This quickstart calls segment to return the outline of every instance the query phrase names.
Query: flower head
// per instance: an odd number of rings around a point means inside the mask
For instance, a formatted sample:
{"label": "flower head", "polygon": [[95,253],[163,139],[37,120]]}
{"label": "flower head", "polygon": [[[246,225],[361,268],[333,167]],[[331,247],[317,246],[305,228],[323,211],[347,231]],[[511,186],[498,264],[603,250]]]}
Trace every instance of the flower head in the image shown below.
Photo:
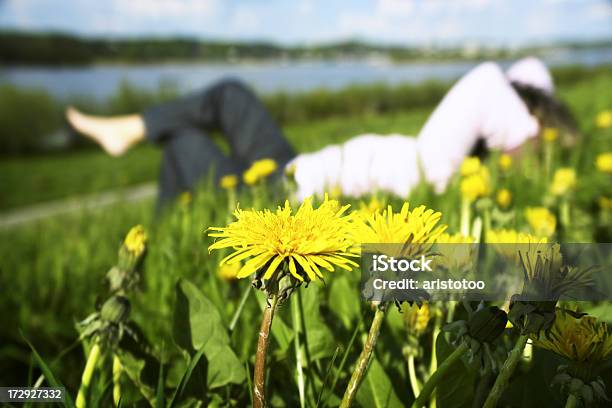
{"label": "flower head", "polygon": [[520,244],[544,244],[548,242],[546,237],[537,237],[533,235],[526,233],[517,232],[516,230],[508,229],[501,229],[499,230],[488,230],[486,237],[486,242],[493,244],[503,244],[507,243]]}
{"label": "flower head", "polygon": [[144,252],[147,239],[147,236],[144,229],[142,225],[136,225],[130,229],[124,240],[123,245],[131,256],[138,257]]}
{"label": "flower head", "polygon": [[576,184],[576,174],[574,168],[560,168],[555,171],[552,182],[550,188],[553,195],[559,196],[564,195],[575,188]]}
{"label": "flower head", "polygon": [[468,176],[476,173],[480,170],[481,166],[481,160],[477,157],[467,157],[462,163],[460,168],[460,172],[461,176]]}
{"label": "flower head", "polygon": [[461,181],[460,188],[463,197],[469,201],[472,202],[479,198],[486,196],[490,193],[490,177],[489,170],[482,165],[477,171],[466,176]]}
{"label": "flower head", "polygon": [[228,264],[220,265],[217,271],[217,275],[222,279],[226,281],[232,281],[237,279],[238,272],[239,272],[243,264],[239,263],[235,263],[230,265]]}
{"label": "flower head", "polygon": [[605,110],[600,112],[599,112],[596,117],[596,123],[597,127],[602,128],[607,128],[611,126],[612,126],[612,111],[610,110]]}
{"label": "flower head", "polygon": [[399,212],[395,213],[390,205],[384,210],[375,212],[374,214],[363,217],[361,222],[356,223],[354,230],[355,243],[396,243],[400,244],[409,243],[433,243],[446,230],[446,225],[437,225],[440,219],[442,214],[431,209],[428,209],[423,205],[411,210],[410,209],[409,203],[405,202]]}
{"label": "flower head", "polygon": [[359,204],[359,208],[357,211],[358,214],[365,217],[372,215],[379,211],[384,209],[386,206],[385,202],[380,200],[376,196],[372,196],[369,202],[367,203],[362,200]]}
{"label": "flower head", "polygon": [[238,183],[238,177],[234,174],[229,174],[220,178],[219,182],[219,186],[224,189],[229,190],[236,188],[236,187]]}
{"label": "flower head", "polygon": [[553,142],[557,140],[559,136],[559,132],[558,129],[554,128],[545,128],[543,131],[542,135],[543,139],[547,142]]}
{"label": "flower head", "polygon": [[565,311],[557,310],[554,323],[548,332],[542,332],[536,336],[532,336],[533,344],[538,347],[549,350],[569,360],[576,362],[583,362],[594,363],[606,360],[612,353],[612,337],[609,333],[606,322],[598,322],[596,318],[592,316],[583,316],[578,318]]}
{"label": "flower head", "polygon": [[259,211],[238,209],[233,213],[237,220],[224,227],[211,227],[209,235],[218,239],[209,247],[209,251],[232,247],[233,252],[222,260],[220,265],[230,265],[247,260],[237,274],[237,278],[243,278],[260,271],[264,280],[288,273],[300,282],[316,280],[323,277],[321,269],[332,271],[337,267],[350,271],[357,264],[348,257],[355,256],[347,250],[353,245],[350,235],[353,228],[352,217],[344,215],[349,206],[341,206],[337,201],[326,199],[318,208],[314,208],[310,199],[306,199],[294,214],[288,200],[283,207],[279,206],[275,212],[268,210]]}
{"label": "flower head", "polygon": [[556,217],[546,207],[528,207],[525,211],[525,215],[528,223],[537,236],[542,236],[549,237],[553,235],[556,229]]}
{"label": "flower head", "polygon": [[498,161],[498,164],[501,170],[505,171],[509,170],[512,165],[513,159],[511,158],[513,157],[508,154],[501,154]]}
{"label": "flower head", "polygon": [[441,245],[436,245],[435,251],[438,255],[434,260],[434,264],[451,271],[462,271],[467,267],[471,266],[476,251],[475,240],[473,237],[463,235],[459,233],[451,234],[444,232],[438,238],[436,243]]}
{"label": "flower head", "polygon": [[598,155],[595,162],[597,170],[603,173],[607,173],[612,174],[612,152],[607,152]]}
{"label": "flower head", "polygon": [[501,208],[507,208],[510,204],[512,200],[512,196],[511,192],[507,189],[503,188],[498,191],[496,196],[496,200],[498,204]]}
{"label": "flower head", "polygon": [[248,185],[253,185],[260,181],[264,179],[276,171],[278,167],[277,163],[272,159],[267,158],[253,162],[251,166],[244,172],[243,177],[243,181]]}
{"label": "flower head", "polygon": [[428,303],[425,303],[420,306],[415,303],[410,304],[406,304],[402,306],[402,313],[404,320],[404,324],[409,333],[419,336],[425,332],[428,326],[432,314]]}

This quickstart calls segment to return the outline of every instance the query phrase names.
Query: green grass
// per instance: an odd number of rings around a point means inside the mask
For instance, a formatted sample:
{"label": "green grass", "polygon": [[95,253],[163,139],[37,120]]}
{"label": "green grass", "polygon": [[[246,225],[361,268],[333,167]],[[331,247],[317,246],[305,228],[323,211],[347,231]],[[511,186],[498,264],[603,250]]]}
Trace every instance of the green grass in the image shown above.
{"label": "green grass", "polygon": [[[107,297],[104,274],[114,265],[121,240],[130,227],[141,222],[149,233],[149,246],[139,290],[130,295],[133,319],[141,328],[155,357],[161,358],[163,349],[165,395],[171,395],[188,364],[173,335],[176,299],[175,285],[180,277],[192,281],[212,305],[205,312],[218,311],[221,328],[225,332],[249,281],[227,282],[216,276],[219,253],[209,254],[206,227],[228,223],[227,196],[204,182],[190,205],[179,204],[159,219],[153,217],[153,200],[132,204],[116,204],[103,209],[50,218],[0,233],[0,310],[4,311],[0,331],[0,383],[4,385],[32,385],[40,371],[33,362],[31,350],[20,334],[29,340],[72,395],[76,394],[85,360],[83,347],[76,347],[54,360],[78,338],[74,323],[86,317]],[[337,405],[359,352],[373,312],[359,297],[359,272],[339,272],[326,278],[326,283],[299,289],[306,327],[300,342],[309,346],[305,371],[308,406],[313,406],[321,390],[325,407]],[[0,162],[3,194],[15,196],[2,203],[6,207],[107,189],[155,179],[160,155],[154,147],[141,147],[122,159],[111,159],[96,151]],[[598,152],[611,150],[612,132],[593,128],[595,113],[609,105],[612,77],[600,75],[559,90],[575,112],[585,136],[576,147],[556,157],[556,165],[575,165],[579,182],[572,215],[576,225],[570,233],[563,231],[556,238],[564,241],[610,239],[610,226],[604,222],[595,202],[611,185],[594,170],[593,159]],[[299,151],[310,151],[364,132],[415,134],[428,116],[428,108],[392,114],[337,117],[286,126],[286,134]],[[402,351],[408,344],[402,315],[393,308],[387,317],[371,369],[358,396],[359,405],[368,406],[384,397],[406,406],[413,401]],[[295,406],[299,405],[292,334],[292,307],[283,305],[274,323],[269,384],[272,406]],[[528,150],[507,181],[496,180],[495,189],[503,184],[514,192],[513,221],[502,225],[528,231],[522,212],[526,206],[545,205],[557,212],[557,204],[547,198],[538,152]],[[557,389],[548,388],[557,361],[550,354],[537,349],[533,365],[525,369],[511,386],[505,400],[508,405],[545,406],[546,401],[561,404]],[[228,344],[245,368],[243,375],[252,370],[263,295],[250,296]],[[422,185],[410,198],[413,205],[422,203],[441,211],[451,231],[457,231],[459,222],[458,180],[454,180],[448,192],[438,197]],[[458,398],[469,398],[474,387],[465,380],[478,375],[477,368],[457,366],[438,399],[439,407],[451,407]],[[250,391],[246,381],[209,390],[201,383],[194,389],[207,396],[209,405],[248,406]],[[100,374],[95,376],[93,388],[103,407],[110,404],[109,378],[110,361],[107,357],[100,366]],[[429,365],[432,325],[417,343],[422,355],[418,365]],[[126,378],[122,387],[129,405],[139,397],[138,389]],[[270,209],[284,200],[282,194],[268,196],[262,203]],[[597,316],[611,321],[610,303],[601,303]],[[321,387],[330,366],[330,378],[338,378],[335,387]],[[247,190],[240,197],[241,207],[248,208],[253,202]],[[159,367],[146,377],[157,385]],[[440,340],[438,346],[447,356],[448,346]],[[602,374],[610,388],[610,369]],[[347,347],[354,333],[358,333],[353,347]],[[503,342],[498,343],[500,355],[505,355]],[[495,169],[495,155],[486,164]],[[512,335],[505,335],[504,342],[512,342]],[[539,389],[535,396],[523,391]],[[502,221],[494,220],[495,227],[501,227]],[[345,354],[347,364],[339,368]],[[201,365],[194,372],[202,374]]]}

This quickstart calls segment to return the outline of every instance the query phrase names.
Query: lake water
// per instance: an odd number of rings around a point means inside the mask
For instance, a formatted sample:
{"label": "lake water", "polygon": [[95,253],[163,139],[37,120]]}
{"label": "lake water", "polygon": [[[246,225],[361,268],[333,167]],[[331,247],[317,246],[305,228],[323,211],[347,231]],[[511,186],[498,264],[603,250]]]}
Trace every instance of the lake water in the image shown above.
{"label": "lake water", "polygon": [[[426,80],[451,80],[460,76],[474,66],[477,62],[463,62],[408,63],[396,64],[380,61],[357,60],[353,61],[313,61],[240,64],[187,64],[183,63],[148,65],[99,65],[80,67],[0,67],[0,83],[43,88],[58,97],[81,95],[103,99],[114,93],[123,80],[145,89],[157,89],[162,80],[175,85],[183,92],[206,86],[222,78],[230,77],[242,79],[262,93],[268,93],[282,90],[292,92],[324,88],[336,89],[352,84],[418,82]],[[577,64],[591,66],[612,63],[612,48],[591,50],[578,50],[550,53],[542,57],[550,66]],[[499,61],[502,66],[510,65],[510,61]]]}

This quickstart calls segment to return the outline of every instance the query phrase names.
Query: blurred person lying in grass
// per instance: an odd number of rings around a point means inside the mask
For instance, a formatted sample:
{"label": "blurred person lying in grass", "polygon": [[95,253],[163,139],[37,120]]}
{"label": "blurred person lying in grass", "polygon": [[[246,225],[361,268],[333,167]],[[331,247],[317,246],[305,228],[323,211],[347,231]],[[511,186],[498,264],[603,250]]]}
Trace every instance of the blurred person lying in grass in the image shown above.
{"label": "blurred person lying in grass", "polygon": [[[382,190],[405,198],[423,177],[438,192],[442,192],[463,161],[477,146],[514,152],[524,143],[538,134],[543,126],[561,126],[574,130],[573,120],[564,105],[555,99],[553,80],[546,66],[539,59],[527,58],[514,63],[505,73],[496,63],[488,62],[478,65],[457,81],[432,113],[416,138],[399,134],[385,135],[367,134],[356,136],[343,144],[329,146],[313,153],[296,155],[280,129],[260,100],[241,83],[233,80],[223,80],[205,90],[148,109],[142,113],[124,116],[104,117],[86,115],[73,108],[67,110],[68,121],[76,130],[97,142],[111,155],[119,156],[144,139],[163,148],[163,156],[158,203],[162,204],[193,188],[211,170],[217,179],[229,174],[240,174],[257,160],[269,157],[278,163],[280,172],[290,169],[296,181],[298,200],[338,187],[345,196],[357,196]],[[230,145],[230,154],[224,154],[209,136],[213,131],[220,131]]]}

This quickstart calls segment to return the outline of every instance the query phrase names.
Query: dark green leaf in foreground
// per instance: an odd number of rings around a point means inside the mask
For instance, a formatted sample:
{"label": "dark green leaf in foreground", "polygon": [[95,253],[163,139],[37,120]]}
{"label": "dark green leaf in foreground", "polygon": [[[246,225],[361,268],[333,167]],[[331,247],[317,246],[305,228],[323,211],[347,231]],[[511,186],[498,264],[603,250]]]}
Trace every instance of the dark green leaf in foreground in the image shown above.
{"label": "dark green leaf in foreground", "polygon": [[399,408],[404,406],[394,390],[391,382],[384,369],[375,356],[371,361],[367,372],[357,394],[357,400],[360,405],[364,407],[381,408]]}
{"label": "dark green leaf in foreground", "polygon": [[230,339],[225,326],[216,307],[194,284],[184,279],[180,279],[176,285],[176,301],[174,321],[174,336],[176,344],[191,355],[195,354],[196,350],[202,349],[208,362],[207,377],[207,384],[210,389],[224,386],[230,383],[241,384],[245,379],[244,368],[236,355],[230,346]]}
{"label": "dark green leaf in foreground", "polygon": [[[475,372],[468,369],[460,358],[450,368],[445,377],[439,383],[435,391],[437,406],[441,408],[452,408],[471,407],[474,395],[476,376]],[[454,347],[447,342],[444,335],[442,334],[437,337],[436,346],[436,352],[438,364],[442,362],[454,351]]]}

